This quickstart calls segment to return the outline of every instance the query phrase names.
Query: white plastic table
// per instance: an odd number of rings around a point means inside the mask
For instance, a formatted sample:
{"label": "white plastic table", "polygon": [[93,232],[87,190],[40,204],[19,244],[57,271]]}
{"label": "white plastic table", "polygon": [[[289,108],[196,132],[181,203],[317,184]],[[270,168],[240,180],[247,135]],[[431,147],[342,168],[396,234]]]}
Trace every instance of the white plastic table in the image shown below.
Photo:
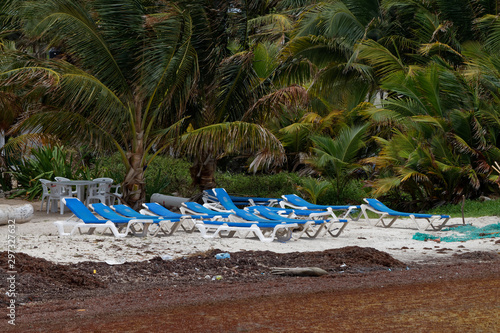
{"label": "white plastic table", "polygon": [[[68,180],[66,181],[55,181],[48,183],[48,185],[52,184],[56,184],[70,186],[75,186],[77,194],[77,198],[81,201],[85,203],[86,195],[86,187],[97,183],[91,180]],[[57,210],[57,203],[53,202],[51,208],[51,212],[56,212]]]}

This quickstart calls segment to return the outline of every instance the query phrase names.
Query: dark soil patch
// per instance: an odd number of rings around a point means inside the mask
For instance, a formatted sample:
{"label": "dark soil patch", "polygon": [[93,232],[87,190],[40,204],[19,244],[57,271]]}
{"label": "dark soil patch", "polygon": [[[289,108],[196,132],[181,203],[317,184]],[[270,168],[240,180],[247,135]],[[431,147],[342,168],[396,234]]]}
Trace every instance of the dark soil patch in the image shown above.
{"label": "dark soil patch", "polygon": [[[358,274],[381,270],[397,270],[406,269],[406,264],[393,258],[388,254],[372,248],[348,247],[340,249],[333,249],[321,252],[297,252],[282,254],[266,251],[247,251],[231,253],[229,259],[216,259],[215,255],[222,251],[215,250],[172,260],[164,260],[158,257],[142,262],[129,262],[118,265],[111,265],[101,262],[84,262],[67,265],[55,264],[44,259],[36,258],[18,252],[15,257],[15,266],[17,273],[16,282],[18,293],[17,302],[22,303],[55,299],[67,299],[72,297],[72,291],[82,294],[85,290],[117,288],[128,288],[135,289],[137,285],[152,285],[170,283],[196,285],[202,284],[214,279],[220,279],[231,282],[246,282],[279,279],[276,275],[271,274],[271,270],[276,267],[318,267],[332,274]],[[7,276],[7,252],[2,252],[0,258],[0,279],[5,280]],[[6,304],[7,300],[4,292],[0,304]]]}
{"label": "dark soil patch", "polygon": [[[444,259],[423,265],[407,264],[392,258],[389,254],[370,248],[347,247],[319,252],[276,253],[267,251],[246,251],[230,253],[230,259],[216,259],[215,255],[222,251],[215,250],[172,260],[163,260],[159,256],[148,261],[111,265],[100,262],[85,262],[68,265],[60,265],[16,252],[16,327],[0,322],[0,331],[41,332],[139,332],[150,331],[189,332],[235,332],[244,331],[267,332],[329,332],[333,329],[346,332],[359,332],[361,326],[372,332],[425,331],[448,332],[463,332],[475,327],[482,331],[491,331],[500,316],[500,303],[496,292],[500,287],[500,255],[495,252],[474,252],[454,255],[449,259]],[[306,267],[319,267],[328,274],[320,277],[303,277],[275,275],[270,272],[277,267],[283,268]],[[8,276],[6,251],[0,254],[0,279],[5,281]],[[4,309],[9,299],[2,284],[0,302]],[[291,319],[289,313],[301,314]]]}

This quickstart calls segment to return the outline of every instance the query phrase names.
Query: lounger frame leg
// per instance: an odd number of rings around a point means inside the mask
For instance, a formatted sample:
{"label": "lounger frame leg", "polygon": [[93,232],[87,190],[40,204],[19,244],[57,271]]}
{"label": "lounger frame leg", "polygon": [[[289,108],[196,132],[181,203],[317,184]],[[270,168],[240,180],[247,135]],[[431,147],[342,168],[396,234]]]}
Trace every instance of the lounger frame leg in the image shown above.
{"label": "lounger frame leg", "polygon": [[[331,227],[327,228],[327,233],[331,235],[333,237],[338,237],[343,231],[346,227],[348,223],[349,222],[330,222],[330,226]],[[339,228],[331,228],[335,226],[339,223],[342,223],[342,226]]]}

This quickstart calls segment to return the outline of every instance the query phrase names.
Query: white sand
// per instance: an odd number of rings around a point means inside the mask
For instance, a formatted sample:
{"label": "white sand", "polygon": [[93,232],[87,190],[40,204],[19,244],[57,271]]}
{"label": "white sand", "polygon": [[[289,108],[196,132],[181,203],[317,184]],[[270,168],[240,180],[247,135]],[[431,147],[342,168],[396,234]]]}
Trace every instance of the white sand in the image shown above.
{"label": "white sand", "polygon": [[[371,247],[389,253],[395,258],[407,263],[430,261],[435,258],[445,258],[456,254],[474,251],[500,251],[500,243],[495,243],[499,238],[480,239],[461,242],[413,241],[412,236],[419,231],[409,219],[399,220],[390,228],[372,226],[364,221],[351,222],[337,239],[328,235],[312,239],[304,237],[300,239],[283,243],[275,241],[271,243],[264,243],[255,238],[229,238],[203,239],[198,232],[190,233],[178,231],[171,236],[149,237],[141,238],[132,236],[118,239],[111,235],[75,235],[71,237],[59,237],[53,221],[69,219],[71,212],[66,214],[39,212],[40,202],[31,202],[35,209],[35,215],[29,222],[16,224],[16,251],[43,258],[58,263],[71,263],[85,261],[105,261],[111,263],[148,260],[156,256],[180,257],[213,249],[232,252],[248,250],[265,250],[282,253],[291,252],[318,251],[349,246]],[[500,217],[483,217],[479,218],[467,218],[465,222],[480,227],[500,222]],[[8,226],[3,224],[0,228],[0,237],[3,250],[7,249]],[[0,204],[15,204],[26,203],[25,201],[0,199]],[[424,232],[438,236],[445,236],[451,233],[444,231],[427,231]],[[463,224],[460,217],[449,220],[448,225]]]}

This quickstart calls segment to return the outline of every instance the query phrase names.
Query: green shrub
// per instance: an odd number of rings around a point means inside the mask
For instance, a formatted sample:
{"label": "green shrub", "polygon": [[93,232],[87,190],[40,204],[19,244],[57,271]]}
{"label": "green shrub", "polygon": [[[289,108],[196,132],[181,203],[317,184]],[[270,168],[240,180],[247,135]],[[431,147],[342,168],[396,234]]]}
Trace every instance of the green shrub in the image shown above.
{"label": "green shrub", "polygon": [[227,172],[223,173],[217,173],[216,178],[217,186],[227,189],[225,190],[232,195],[241,196],[278,198],[285,194],[290,194],[297,193],[297,185],[300,185],[300,177],[293,173],[282,172],[277,174],[264,175],[260,174],[253,175],[245,174],[234,174]]}
{"label": "green shrub", "polygon": [[317,204],[318,198],[322,195],[331,187],[331,183],[327,180],[323,180],[311,177],[306,177],[301,180],[302,185],[298,187],[298,190],[304,195],[304,199],[309,200],[313,204]]}
{"label": "green shrub", "polygon": [[125,166],[123,163],[119,153],[117,153],[112,155],[104,157],[97,158],[94,165],[92,167],[93,172],[97,175],[95,178],[102,177],[112,178],[115,184],[120,184],[123,182],[125,175]]}
{"label": "green shrub", "polygon": [[145,172],[146,188],[146,196],[148,202],[152,193],[158,193],[190,198],[197,190],[190,188],[191,181],[189,169],[190,163],[184,160],[166,156],[157,156],[147,168]]}
{"label": "green shrub", "polygon": [[[170,195],[174,195],[184,197],[192,197],[193,191],[190,187],[191,181],[189,171],[190,164],[187,161],[166,156],[157,156],[150,165],[148,165],[145,171],[146,193],[146,200],[148,201],[153,193],[158,193]],[[125,167],[118,153],[108,157],[104,157],[98,160],[99,173],[99,177],[108,177],[114,179],[115,183],[122,183],[125,176]]]}
{"label": "green shrub", "polygon": [[42,187],[39,179],[55,180],[53,178],[58,176],[73,179],[81,179],[85,176],[86,168],[78,161],[74,159],[75,153],[67,150],[61,146],[45,146],[43,147],[35,148],[31,150],[31,156],[22,158],[16,161],[11,161],[9,168],[11,174],[17,180],[19,189],[13,194],[14,197],[23,196],[29,200],[33,200],[42,194]]}
{"label": "green shrub", "polygon": [[[284,194],[298,194],[307,199],[305,193],[301,194],[297,186],[302,186],[306,177],[300,177],[294,173],[283,172],[276,174],[256,174],[221,172],[216,172],[215,178],[218,187],[225,188],[228,193],[238,196],[263,197],[280,197]],[[165,156],[157,156],[145,171],[146,187],[146,198],[148,202],[152,193],[158,193],[189,198],[200,192],[197,188],[192,188],[189,169],[191,165],[188,161]],[[363,197],[366,197],[366,193],[361,182],[354,181],[344,190],[345,198],[336,199],[331,186],[324,195],[319,197],[318,203],[331,204],[344,204],[348,203],[359,204]],[[100,159],[101,177],[109,177],[121,184],[125,174],[125,169],[118,154]]]}
{"label": "green shrub", "polygon": [[318,198],[318,204],[329,205],[345,205],[349,204],[356,205],[363,203],[363,198],[369,197],[368,192],[369,191],[364,185],[362,181],[358,180],[354,180],[349,182],[342,192],[340,197],[337,197],[337,192],[336,187],[334,184],[327,189],[324,194],[320,195]]}
{"label": "green shrub", "polygon": [[[497,216],[500,216],[500,200],[489,200],[485,201],[473,200],[465,200],[465,203],[463,207],[465,217]],[[462,203],[457,204],[447,204],[433,209],[428,211],[428,213],[433,214],[442,214],[449,215],[452,217],[462,217]]]}

